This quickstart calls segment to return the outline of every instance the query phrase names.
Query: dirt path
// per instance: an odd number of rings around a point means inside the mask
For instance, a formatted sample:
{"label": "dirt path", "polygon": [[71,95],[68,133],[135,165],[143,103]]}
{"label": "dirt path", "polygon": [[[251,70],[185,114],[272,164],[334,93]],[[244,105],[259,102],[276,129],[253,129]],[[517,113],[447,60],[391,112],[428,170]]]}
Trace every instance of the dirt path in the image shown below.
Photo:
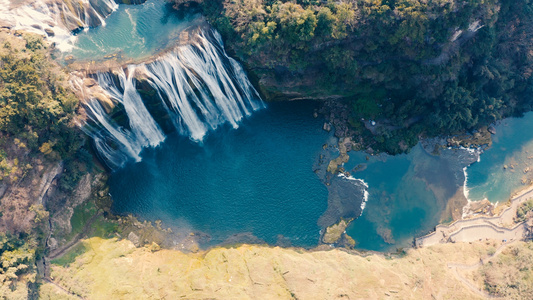
{"label": "dirt path", "polygon": [[99,212],[98,213],[92,216],[86,223],[83,228],[81,232],[74,237],[71,241],[62,247],[55,250],[50,253],[47,258],[49,260],[55,259],[63,255],[67,252],[78,243],[78,241],[88,234],[91,228],[92,223],[93,224],[97,217],[101,216],[102,214],[103,213]]}
{"label": "dirt path", "polygon": [[452,269],[455,277],[469,289],[476,294],[482,297],[490,299],[503,299],[505,298],[492,295],[484,291],[479,289],[471,282],[467,279],[462,276],[458,271],[458,269],[465,270],[474,270],[489,262],[490,260],[498,255],[505,249],[509,246],[517,242],[516,239],[515,241],[504,243],[498,247],[494,253],[490,256],[484,260],[480,260],[480,261],[474,264],[469,265],[461,264],[449,263],[447,264],[448,268]]}
{"label": "dirt path", "polygon": [[64,292],[68,294],[76,297],[81,299],[85,299],[77,294],[72,293],[60,285],[54,282],[50,275],[50,261],[60,257],[66,253],[71,249],[78,244],[79,241],[89,233],[91,226],[98,217],[102,215],[102,212],[98,212],[89,219],[84,226],[81,232],[74,237],[71,241],[62,247],[57,249],[49,254],[48,256],[43,258],[44,272],[43,280],[55,286]]}
{"label": "dirt path", "polygon": [[78,298],[81,299],[86,299],[82,297],[69,291],[63,287],[56,283],[50,279],[48,278],[44,278],[44,282],[45,281],[53,285],[65,293]]}

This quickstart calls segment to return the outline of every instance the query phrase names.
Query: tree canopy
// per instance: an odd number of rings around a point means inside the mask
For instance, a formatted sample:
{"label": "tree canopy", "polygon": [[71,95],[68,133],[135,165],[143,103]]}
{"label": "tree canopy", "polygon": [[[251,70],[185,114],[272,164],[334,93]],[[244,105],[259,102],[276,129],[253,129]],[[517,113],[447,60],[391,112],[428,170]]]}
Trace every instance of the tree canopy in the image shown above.
{"label": "tree canopy", "polygon": [[[387,121],[403,135],[416,136],[422,133],[427,135],[448,134],[477,128],[504,117],[519,114],[531,110],[533,99],[530,92],[532,84],[533,56],[529,50],[533,45],[532,28],[533,7],[529,0],[508,1],[496,0],[474,1],[440,0],[434,1],[406,0],[287,1],[262,0],[203,1],[204,11],[211,23],[219,29],[227,41],[227,45],[258,80],[261,90],[267,97],[295,93],[300,97],[318,98],[335,94],[353,102],[352,118],[355,122],[369,113]],[[397,152],[398,146],[390,146],[383,150]],[[370,98],[368,91],[381,91]],[[299,85],[291,83],[297,80]]]}

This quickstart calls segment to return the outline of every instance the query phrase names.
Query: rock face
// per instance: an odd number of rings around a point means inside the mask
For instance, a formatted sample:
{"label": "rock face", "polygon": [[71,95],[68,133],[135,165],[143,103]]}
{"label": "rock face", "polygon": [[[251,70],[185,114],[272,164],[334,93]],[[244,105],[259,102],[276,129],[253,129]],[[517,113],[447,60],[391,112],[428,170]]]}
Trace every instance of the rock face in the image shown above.
{"label": "rock face", "polygon": [[14,233],[29,231],[34,225],[33,220],[36,214],[31,208],[37,205],[43,205],[48,194],[53,190],[55,181],[62,170],[62,165],[58,164],[54,165],[50,164],[41,164],[34,162],[35,164],[32,170],[17,182],[11,184],[3,183],[3,188],[0,187],[4,194],[0,199],[0,227],[0,231]]}
{"label": "rock face", "polygon": [[135,246],[139,246],[140,245],[139,241],[139,237],[133,232],[130,232],[128,235],[128,240],[132,242]]}
{"label": "rock face", "polygon": [[97,100],[104,109],[108,115],[111,113],[115,107],[116,103],[106,91],[97,83],[95,79],[88,77],[86,77],[82,72],[76,71],[71,73],[71,76],[69,80],[74,88],[73,89],[77,96],[84,101],[92,101],[93,99]]}

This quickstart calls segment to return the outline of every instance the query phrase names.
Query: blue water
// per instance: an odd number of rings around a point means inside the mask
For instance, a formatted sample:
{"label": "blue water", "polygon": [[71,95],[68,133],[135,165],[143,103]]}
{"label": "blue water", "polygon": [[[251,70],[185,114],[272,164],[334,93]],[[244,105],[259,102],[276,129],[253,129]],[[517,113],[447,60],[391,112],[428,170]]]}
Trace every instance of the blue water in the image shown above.
{"label": "blue water", "polygon": [[[351,155],[349,165],[366,164],[366,170],[352,173],[353,177],[363,179],[369,186],[369,197],[363,214],[347,228],[347,232],[356,242],[356,248],[367,250],[386,251],[393,251],[398,248],[410,246],[415,235],[425,233],[434,227],[439,221],[446,204],[445,198],[454,192],[458,188],[450,179],[453,175],[451,171],[445,168],[437,172],[427,172],[434,167],[440,166],[439,157],[427,154],[419,144],[408,154],[394,156],[382,155],[375,157],[359,152]],[[439,190],[448,191],[447,195],[443,195],[438,200],[434,190],[428,187],[426,180],[440,182]]]}
{"label": "blue water", "polygon": [[[161,219],[167,224],[205,232],[211,236],[210,244],[217,244],[236,234],[248,232],[270,244],[276,244],[282,235],[296,246],[312,247],[318,245],[319,233],[318,219],[327,209],[327,189],[313,171],[313,165],[328,136],[321,128],[322,121],[311,117],[316,104],[311,102],[271,103],[268,108],[243,121],[238,129],[223,127],[208,136],[201,145],[177,135],[170,135],[160,148],[144,150],[142,162],[130,165],[114,173],[109,181],[114,201],[114,210],[118,213],[133,213],[150,220]],[[448,221],[450,217],[446,210],[447,201],[456,193],[462,193],[463,164],[456,163],[458,153],[468,153],[464,150],[447,150],[449,155],[430,155],[419,144],[407,154],[394,156],[383,155],[371,156],[362,152],[350,153],[350,160],[344,167],[351,172],[353,177],[363,179],[369,186],[369,197],[362,215],[347,228],[347,234],[354,238],[358,249],[382,251],[394,251],[399,248],[411,246],[414,238],[430,231],[441,221]],[[476,196],[477,190],[489,191],[489,199],[506,200],[511,192],[521,187],[520,178],[525,176],[523,169],[533,161],[533,136],[522,129],[533,125],[533,112],[524,118],[504,120],[497,128],[493,147],[481,155],[481,161],[467,168],[470,197]],[[514,170],[503,169],[503,164],[514,165]]]}
{"label": "blue water", "polygon": [[[522,118],[511,118],[501,121],[496,127],[496,133],[493,137],[493,145],[481,155],[480,162],[474,163],[466,170],[468,174],[467,186],[469,199],[475,201],[486,199],[492,202],[505,202],[516,191],[525,186],[521,181],[526,179],[526,184],[530,184],[527,180],[531,178],[532,172],[524,173],[525,168],[533,168],[533,124],[533,114],[531,111]],[[507,165],[507,169],[503,168]]]}
{"label": "blue water", "polygon": [[[328,136],[322,129],[322,121],[311,116],[318,104],[310,102],[271,103],[268,108],[243,121],[237,130],[224,125],[207,136],[201,144],[172,133],[159,148],[144,150],[142,162],[128,165],[112,174],[109,184],[114,201],[114,211],[119,214],[132,213],[144,219],[154,220],[161,219],[168,225],[207,233],[211,238],[208,244],[218,244],[236,234],[247,232],[272,245],[287,238],[294,246],[312,247],[318,244],[320,228],[316,223],[327,208],[327,188],[313,171],[313,166]],[[347,233],[356,240],[356,248],[370,250],[393,251],[398,248],[410,246],[414,237],[428,232],[441,221],[450,220],[446,212],[447,201],[462,188],[462,166],[454,165],[446,158],[430,155],[418,144],[409,154],[396,156],[370,156],[361,152],[351,153],[349,162],[345,167],[356,178],[363,179],[369,186],[369,197],[362,215],[347,228]],[[107,26],[79,33],[76,47],[71,54],[77,59],[97,60],[113,54],[122,59],[137,59],[150,56],[167,47],[188,26],[200,20],[197,16],[181,19],[169,12],[169,5],[162,0],[149,0],[146,4],[137,6],[122,5],[106,20]],[[493,146],[481,156],[481,161],[467,168],[469,197],[472,201],[488,198],[492,202],[507,200],[512,192],[522,187],[521,181],[529,179],[533,172],[524,173],[526,167],[533,167],[533,130],[533,112],[524,118],[503,120],[497,128]],[[364,170],[353,170],[356,165],[364,165]]]}
{"label": "blue water", "polygon": [[258,112],[248,119],[244,120],[238,129],[223,127],[208,135],[201,145],[179,135],[170,135],[160,148],[144,150],[142,162],[129,165],[111,175],[110,190],[113,197],[115,212],[136,214],[150,220],[162,219],[167,225],[174,225],[181,228],[188,227],[209,234],[213,245],[222,242],[233,234],[248,232],[271,244],[275,244],[280,234],[297,246],[317,246],[320,229],[316,222],[327,207],[327,190],[313,171],[313,164],[328,134],[321,129],[322,121],[312,117],[316,102],[292,102],[287,103],[271,103],[267,109]]}
{"label": "blue water", "polygon": [[171,45],[185,28],[201,21],[198,15],[191,15],[180,17],[172,8],[172,4],[162,0],[149,0],[143,5],[119,5],[118,9],[105,20],[107,26],[102,26],[78,33],[74,49],[70,53],[76,60],[100,60],[107,56],[116,55],[116,58],[125,60],[145,58],[156,54]]}
{"label": "blue water", "polygon": [[[372,157],[362,153],[351,153],[350,167],[360,164],[365,164],[367,169],[351,174],[356,178],[364,179],[369,184],[369,198],[362,216],[356,220],[347,228],[347,233],[356,240],[356,248],[368,250],[385,251],[393,251],[398,248],[411,246],[414,237],[427,233],[440,222],[449,221],[450,216],[445,212],[447,202],[457,190],[463,177],[458,171],[462,166],[458,165],[453,166],[449,158],[430,155],[418,145],[408,155]],[[523,172],[527,167],[533,169],[533,131],[528,129],[533,127],[533,113],[528,113],[522,118],[512,118],[503,120],[496,126],[497,134],[493,135],[493,146],[481,153],[480,162],[475,162],[467,168],[467,194],[470,200],[476,201],[486,198],[493,202],[502,202],[507,200],[513,193],[531,183],[533,171]]]}

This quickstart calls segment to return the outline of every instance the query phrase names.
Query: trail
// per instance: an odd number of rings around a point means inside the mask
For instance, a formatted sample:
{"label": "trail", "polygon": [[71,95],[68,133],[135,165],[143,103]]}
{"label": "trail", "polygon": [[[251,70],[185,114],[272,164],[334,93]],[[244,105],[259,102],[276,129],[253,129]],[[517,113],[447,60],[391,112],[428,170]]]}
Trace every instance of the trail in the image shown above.
{"label": "trail", "polygon": [[62,247],[59,248],[50,253],[49,255],[43,258],[44,272],[42,279],[47,282],[57,287],[64,292],[73,296],[77,297],[81,299],[86,299],[82,297],[69,291],[60,285],[53,281],[53,280],[50,276],[50,261],[54,259],[58,258],[62,256],[79,243],[82,238],[88,235],[89,231],[91,230],[91,226],[98,217],[102,215],[102,212],[98,212],[89,219],[84,226],[81,232],[75,236],[72,240]]}
{"label": "trail", "polygon": [[89,233],[91,226],[94,222],[96,218],[102,215],[102,214],[103,213],[99,212],[98,213],[92,216],[87,222],[80,233],[75,236],[71,241],[62,247],[59,248],[51,252],[47,259],[50,260],[58,258],[65,254],[67,252],[79,242],[79,240]]}
{"label": "trail", "polygon": [[462,276],[458,271],[458,269],[467,270],[474,270],[489,262],[490,260],[498,255],[505,249],[509,246],[517,242],[516,240],[510,242],[504,243],[498,247],[494,254],[490,256],[484,260],[482,259],[478,262],[474,264],[470,265],[463,264],[447,263],[448,268],[452,269],[455,277],[469,289],[476,294],[482,297],[490,299],[505,299],[504,297],[500,297],[492,295],[484,291],[479,289],[471,282],[467,279]]}
{"label": "trail", "polygon": [[81,299],[86,299],[76,294],[69,291],[49,278],[44,277],[43,280],[55,286],[59,289],[65,293],[78,298]]}
{"label": "trail", "polygon": [[449,225],[437,225],[435,231],[425,236],[415,239],[415,243],[417,247],[424,247],[440,243],[453,242],[471,242],[483,239],[518,240],[522,239],[528,234],[528,225],[524,222],[515,225],[511,228],[508,228],[509,225],[514,223],[514,219],[518,207],[526,201],[533,198],[533,186],[532,186],[512,197],[511,205],[504,210],[500,215],[492,217],[483,216],[467,219],[459,220]]}

